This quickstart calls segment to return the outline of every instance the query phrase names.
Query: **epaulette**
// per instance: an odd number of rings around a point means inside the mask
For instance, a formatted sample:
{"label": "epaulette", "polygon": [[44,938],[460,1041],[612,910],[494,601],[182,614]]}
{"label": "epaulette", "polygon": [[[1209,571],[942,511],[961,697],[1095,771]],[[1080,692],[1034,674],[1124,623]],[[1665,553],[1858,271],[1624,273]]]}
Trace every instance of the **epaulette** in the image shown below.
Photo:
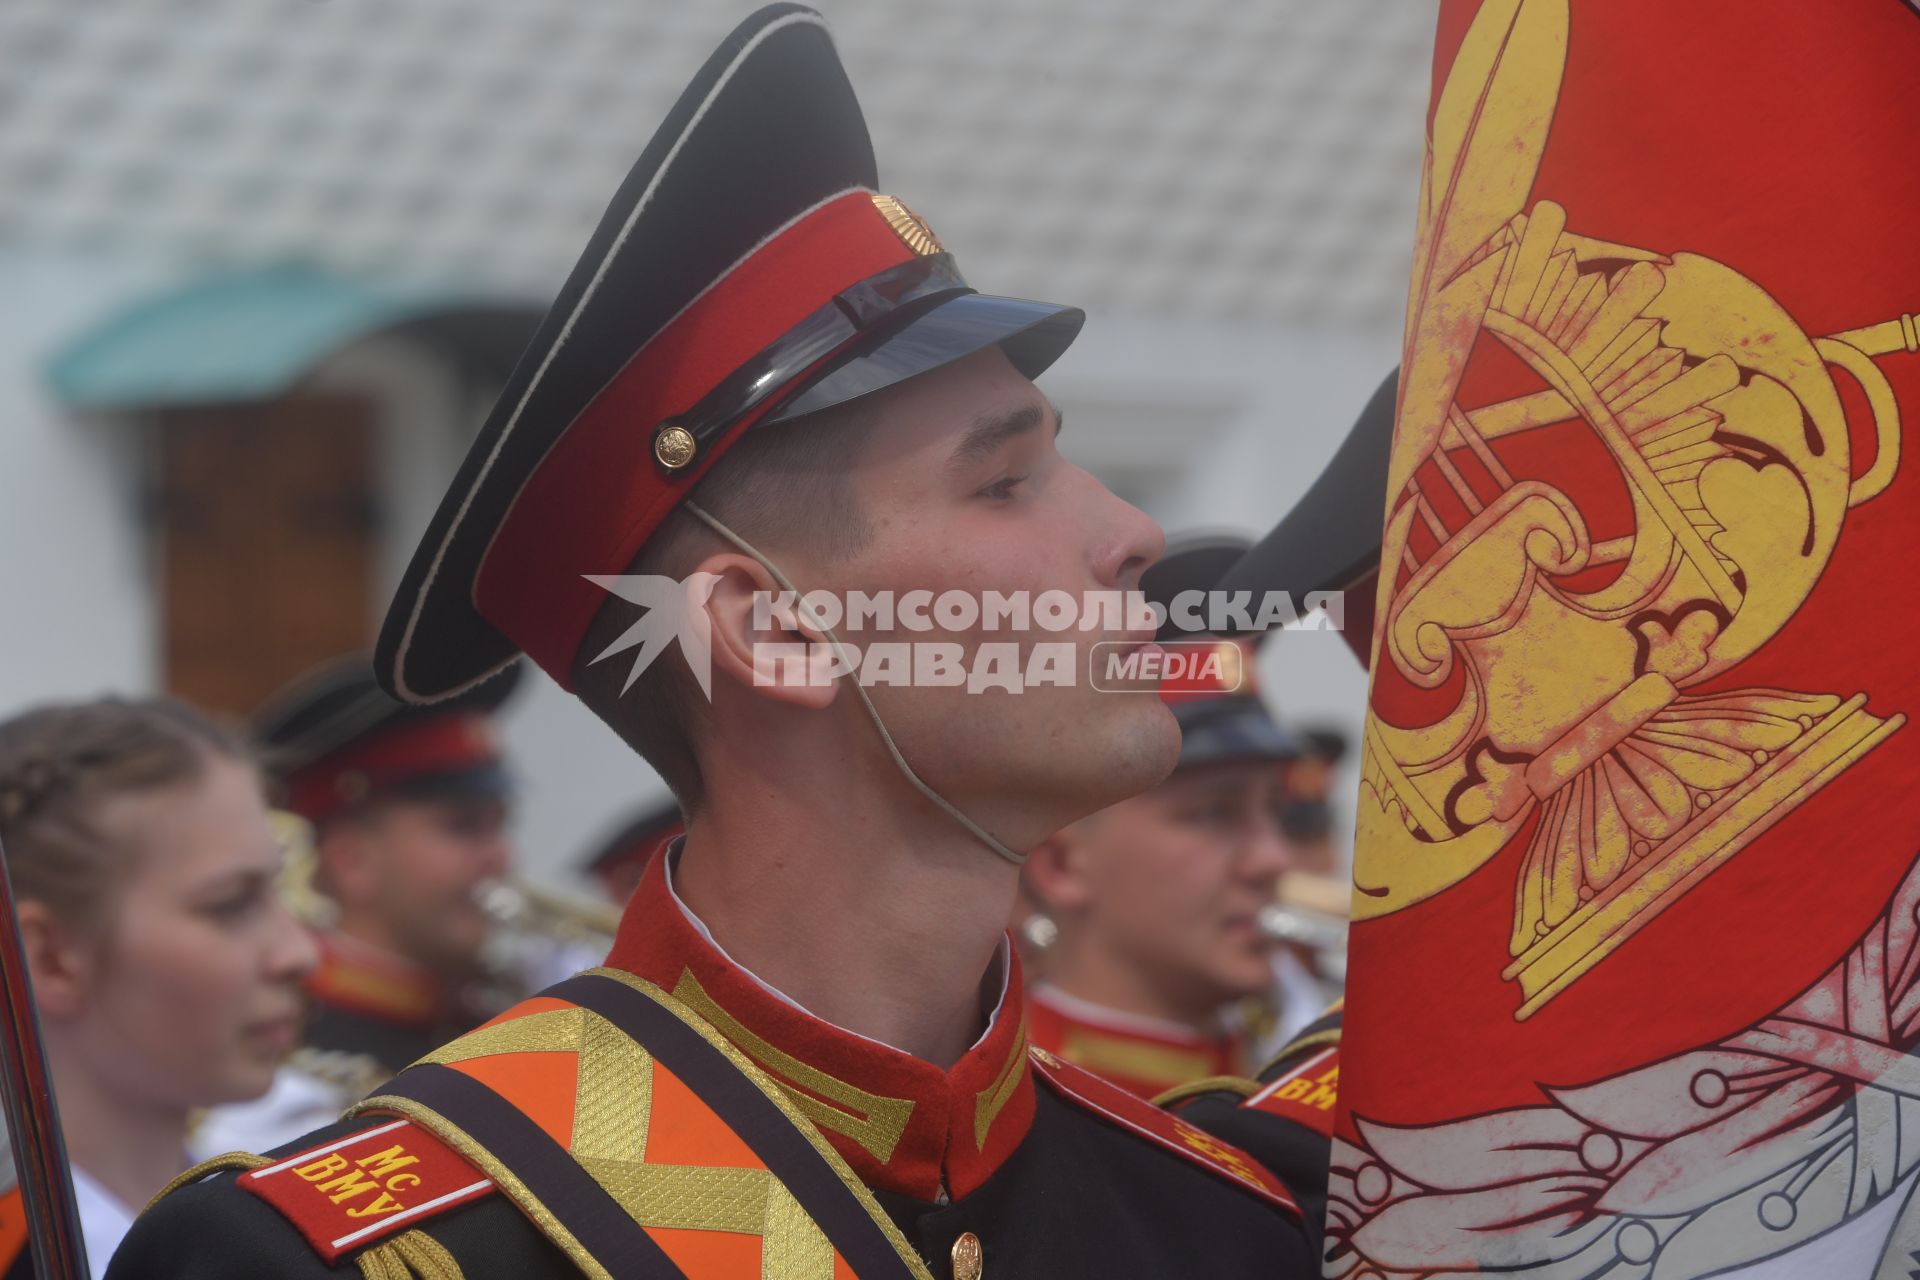
{"label": "epaulette", "polygon": [[429,1219],[495,1192],[495,1183],[445,1143],[408,1119],[394,1119],[243,1172],[235,1180],[241,1189],[267,1202],[297,1229],[320,1258],[332,1266],[344,1255],[372,1246],[399,1230],[416,1227]]}
{"label": "epaulette", "polygon": [[1296,1200],[1272,1173],[1247,1153],[1095,1075],[1063,1061],[1047,1051],[1036,1047],[1029,1049],[1037,1075],[1061,1097],[1279,1207],[1295,1218],[1304,1217]]}
{"label": "epaulette", "polygon": [[1261,1087],[1244,1100],[1242,1108],[1264,1112],[1301,1125],[1329,1138],[1333,1132],[1336,1108],[1343,1006],[1337,1002],[1328,1012],[1302,1030],[1259,1074]]}
{"label": "epaulette", "polygon": [[1258,1079],[1263,1083],[1270,1083],[1284,1075],[1290,1074],[1297,1061],[1307,1056],[1313,1051],[1330,1045],[1336,1046],[1340,1043],[1344,1012],[1344,1001],[1335,1001],[1324,1013],[1297,1032],[1267,1063],[1258,1073]]}

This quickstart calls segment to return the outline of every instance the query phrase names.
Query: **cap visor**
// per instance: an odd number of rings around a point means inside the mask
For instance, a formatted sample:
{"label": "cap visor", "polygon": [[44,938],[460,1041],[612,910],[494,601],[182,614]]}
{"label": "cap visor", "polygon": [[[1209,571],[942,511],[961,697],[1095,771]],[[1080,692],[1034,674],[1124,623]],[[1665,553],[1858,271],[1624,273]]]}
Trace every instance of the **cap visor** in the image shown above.
{"label": "cap visor", "polygon": [[997,345],[1025,377],[1036,378],[1061,355],[1077,335],[1086,317],[1077,307],[981,294],[962,294],[943,301],[863,341],[761,420],[761,425],[792,420],[854,400]]}

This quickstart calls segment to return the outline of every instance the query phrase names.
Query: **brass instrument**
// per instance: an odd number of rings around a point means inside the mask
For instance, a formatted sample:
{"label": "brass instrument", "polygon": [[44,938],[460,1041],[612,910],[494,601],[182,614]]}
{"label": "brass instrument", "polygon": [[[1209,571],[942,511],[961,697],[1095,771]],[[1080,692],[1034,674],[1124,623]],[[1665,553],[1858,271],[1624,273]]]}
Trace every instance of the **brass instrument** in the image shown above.
{"label": "brass instrument", "polygon": [[497,881],[483,891],[482,905],[503,929],[533,934],[571,944],[599,948],[603,953],[617,932],[622,913],[621,908],[609,902],[523,880]]}
{"label": "brass instrument", "polygon": [[[478,892],[479,903],[496,925],[500,934],[489,944],[489,967],[500,977],[504,990],[536,989],[573,971],[559,972],[569,960],[579,959],[573,970],[599,963],[611,946],[622,911],[612,903],[523,880],[499,880],[483,886]],[[323,930],[332,926],[337,909],[315,882],[317,866],[311,825],[291,812],[275,811],[274,824],[286,854],[279,891],[292,912],[312,928]]]}
{"label": "brass instrument", "polygon": [[1327,985],[1338,986],[1344,983],[1351,888],[1343,879],[1291,871],[1283,876],[1273,901],[1261,910],[1256,921],[1263,934],[1274,942],[1292,944],[1308,952],[1316,975]]}

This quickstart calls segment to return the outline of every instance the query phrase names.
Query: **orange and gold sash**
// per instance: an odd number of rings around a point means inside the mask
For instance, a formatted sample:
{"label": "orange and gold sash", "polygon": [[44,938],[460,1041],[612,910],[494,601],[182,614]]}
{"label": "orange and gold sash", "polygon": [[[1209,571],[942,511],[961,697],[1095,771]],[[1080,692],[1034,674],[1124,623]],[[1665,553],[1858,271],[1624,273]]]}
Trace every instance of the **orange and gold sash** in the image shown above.
{"label": "orange and gold sash", "polygon": [[931,1280],[930,1272],[860,1180],[776,1083],[675,997],[629,972],[602,968],[568,979],[421,1060],[353,1111],[402,1115],[448,1144],[486,1174],[586,1276],[792,1277],[796,1280]]}

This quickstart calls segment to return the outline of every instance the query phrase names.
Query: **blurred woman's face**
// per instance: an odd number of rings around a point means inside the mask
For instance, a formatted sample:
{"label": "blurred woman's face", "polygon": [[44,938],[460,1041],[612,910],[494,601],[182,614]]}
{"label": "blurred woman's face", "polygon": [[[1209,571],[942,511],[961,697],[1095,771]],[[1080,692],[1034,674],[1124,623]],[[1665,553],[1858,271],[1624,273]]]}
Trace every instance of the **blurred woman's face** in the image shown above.
{"label": "blurred woman's face", "polygon": [[116,797],[103,808],[101,826],[131,854],[101,916],[84,1000],[70,1024],[72,1044],[127,1097],[163,1106],[204,1106],[254,1098],[267,1090],[277,1065],[296,1044],[303,1016],[298,982],[317,960],[312,939],[281,903],[276,889],[282,858],[254,770],[241,762],[215,756],[200,779],[187,785]]}

